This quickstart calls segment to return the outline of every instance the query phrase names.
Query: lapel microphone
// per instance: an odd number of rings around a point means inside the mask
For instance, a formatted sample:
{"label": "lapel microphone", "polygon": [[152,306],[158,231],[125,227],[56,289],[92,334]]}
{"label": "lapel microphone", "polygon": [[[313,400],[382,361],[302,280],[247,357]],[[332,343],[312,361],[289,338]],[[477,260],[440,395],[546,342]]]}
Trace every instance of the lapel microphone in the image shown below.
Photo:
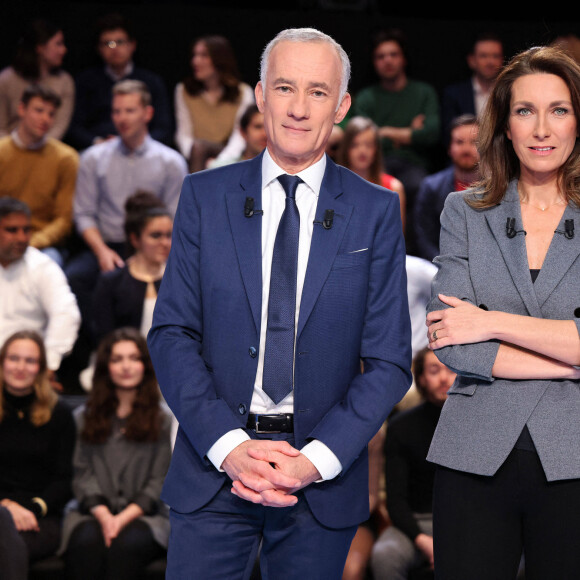
{"label": "lapel microphone", "polygon": [[244,215],[246,218],[250,218],[254,216],[256,214],[263,214],[263,210],[254,209],[254,198],[250,197],[246,197],[244,207]]}
{"label": "lapel microphone", "polygon": [[556,233],[563,235],[566,239],[570,240],[574,238],[574,220],[572,219],[567,219],[566,221],[565,219],[564,229],[564,233],[560,230],[555,230],[555,234]]}
{"label": "lapel microphone", "polygon": [[511,218],[509,217],[507,218],[506,227],[506,234],[509,239],[511,239],[515,237],[518,233],[522,233],[526,236],[526,232],[525,230],[521,230],[517,231],[515,228],[515,218]]}
{"label": "lapel microphone", "polygon": [[324,219],[321,221],[314,221],[313,223],[316,225],[322,225],[324,229],[328,230],[332,228],[334,216],[334,210],[332,209],[326,209],[325,212]]}

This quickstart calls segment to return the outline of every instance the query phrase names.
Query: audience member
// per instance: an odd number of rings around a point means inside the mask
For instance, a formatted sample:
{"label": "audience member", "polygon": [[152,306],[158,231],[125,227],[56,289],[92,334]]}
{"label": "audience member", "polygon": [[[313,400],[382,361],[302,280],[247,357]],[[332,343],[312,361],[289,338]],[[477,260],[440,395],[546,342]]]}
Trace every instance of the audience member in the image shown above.
{"label": "audience member", "polygon": [[[367,117],[373,120],[379,128],[383,152],[383,160],[386,172],[398,178],[404,184],[406,196],[406,214],[411,216],[415,196],[421,181],[431,170],[433,153],[440,140],[440,120],[438,96],[434,88],[425,82],[407,77],[407,56],[406,39],[402,31],[396,29],[381,32],[373,39],[373,64],[379,82],[361,90],[355,98],[353,114]],[[412,245],[413,239],[412,220],[407,220],[407,243]]]}
{"label": "audience member", "polygon": [[121,328],[108,335],[99,346],[92,387],[87,404],[75,410],[78,433],[74,461],[73,489],[76,500],[67,513],[63,527],[63,542],[59,553],[64,554],[67,578],[73,580],[120,579],[139,578],[147,564],[164,554],[168,542],[169,528],[168,510],[159,497],[171,454],[171,417],[160,404],[160,394],[145,340],[136,328]]}
{"label": "audience member", "polygon": [[444,137],[448,139],[452,122],[457,117],[464,114],[470,114],[478,116],[483,109],[497,77],[504,63],[503,43],[497,35],[490,33],[485,33],[477,37],[467,57],[467,63],[472,72],[471,78],[445,87],[442,97],[442,110],[443,132]]}
{"label": "audience member", "polygon": [[132,254],[127,260],[124,267],[108,272],[101,273],[95,291],[92,310],[93,332],[97,342],[114,329],[127,326],[139,329],[143,336],[147,335],[151,323],[154,306],[171,245],[171,238],[173,221],[172,214],[156,196],[147,192],[138,192],[129,198],[126,203],[125,235],[131,246]]}
{"label": "audience member", "polygon": [[340,124],[335,124],[332,129],[331,134],[327,142],[326,149],[326,154],[336,163],[338,163],[338,154],[342,140],[344,136],[344,131]]}
{"label": "audience member", "polygon": [[416,245],[419,256],[431,261],[439,252],[440,217],[447,195],[454,191],[462,191],[473,185],[479,178],[479,154],[477,149],[478,129],[478,122],[475,116],[470,114],[465,114],[455,119],[451,124],[448,152],[451,162],[448,167],[434,174],[428,176],[423,180],[416,199],[414,213],[414,222],[416,237]]}
{"label": "audience member", "polygon": [[345,126],[340,148],[338,154],[338,163],[354,172],[361,177],[371,182],[384,187],[397,193],[400,201],[402,225],[404,229],[405,223],[405,192],[404,187],[400,180],[384,172],[381,152],[379,131],[376,125],[370,118],[356,116],[351,118]]}
{"label": "audience member", "polygon": [[33,21],[27,28],[19,42],[17,51],[11,66],[7,67],[0,72],[0,136],[6,135],[13,131],[19,121],[19,109],[22,93],[31,84],[39,84],[52,90],[60,97],[61,105],[56,113],[54,122],[47,135],[61,141],[69,126],[73,111],[75,96],[75,88],[73,78],[61,68],[67,50],[62,29],[54,24],[45,20],[39,19]]}
{"label": "audience member", "polygon": [[435,466],[426,461],[426,455],[448,390],[452,385],[455,375],[442,364],[431,350],[424,348],[414,358],[413,372],[416,384],[424,399],[421,404],[394,416],[387,424],[385,447],[385,472],[386,498],[390,524],[382,533],[372,549],[371,566],[374,580],[406,580],[411,569],[426,566],[433,567],[432,507],[431,503]]}
{"label": "audience member", "polygon": [[1,577],[5,580],[26,580],[29,562],[52,556],[59,546],[63,507],[71,496],[72,458],[75,436],[75,426],[71,412],[67,405],[59,400],[49,381],[46,353],[41,336],[33,331],[21,331],[9,336],[0,350],[0,472],[0,555]]}
{"label": "audience member", "polygon": [[18,109],[19,123],[10,135],[0,138],[0,194],[23,200],[30,207],[32,232],[30,244],[46,253],[62,266],[64,259],[62,251],[72,225],[72,203],[79,161],[77,152],[66,144],[47,136],[54,125],[61,101],[59,96],[51,90],[38,85],[32,85],[23,92]]}
{"label": "audience member", "polygon": [[138,80],[145,83],[151,96],[152,110],[150,132],[153,138],[166,144],[170,144],[173,124],[169,98],[165,84],[162,78],[152,71],[135,65],[132,59],[137,47],[137,42],[128,22],[125,18],[117,14],[110,14],[101,18],[97,24],[96,42],[98,53],[103,61],[102,65],[90,68],[80,73],[76,78],[76,100],[74,113],[67,139],[74,147],[81,150],[117,135],[118,127],[112,122],[111,109],[111,92],[115,83],[127,79]]}
{"label": "audience member", "polygon": [[198,171],[205,168],[208,160],[213,158],[228,159],[239,157],[244,149],[245,142],[239,130],[239,121],[247,107],[255,102],[253,90],[245,83],[241,82],[233,49],[227,39],[222,36],[208,35],[199,38],[192,43],[191,65],[192,73],[176,86],[174,98],[175,102],[176,128],[175,141],[180,151],[189,162],[190,171]]}
{"label": "audience member", "polygon": [[31,234],[31,220],[29,207],[23,202],[9,197],[1,197],[0,205],[0,343],[15,332],[24,329],[33,329],[39,332],[43,338],[47,353],[47,363],[49,370],[54,372],[59,369],[62,357],[71,351],[76,338],[80,322],[79,309],[62,270],[53,260],[36,249],[29,246]]}
{"label": "audience member", "polygon": [[245,147],[240,156],[233,158],[225,158],[215,159],[209,163],[209,167],[215,167],[254,158],[264,150],[266,146],[266,134],[264,126],[264,116],[255,104],[248,107],[240,119],[240,123],[239,130],[245,143]]}

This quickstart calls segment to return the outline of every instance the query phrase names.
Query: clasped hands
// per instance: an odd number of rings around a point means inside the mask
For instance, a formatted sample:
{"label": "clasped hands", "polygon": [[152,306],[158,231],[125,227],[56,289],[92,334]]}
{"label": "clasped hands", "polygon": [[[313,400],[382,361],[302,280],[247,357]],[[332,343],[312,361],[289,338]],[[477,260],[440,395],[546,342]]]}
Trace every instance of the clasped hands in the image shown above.
{"label": "clasped hands", "polygon": [[222,464],[222,468],[232,480],[232,493],[245,500],[271,507],[289,507],[296,504],[298,498],[292,494],[321,478],[320,474],[309,459],[298,450],[285,441],[257,440],[249,440],[242,443],[229,453]]}
{"label": "clasped hands", "polygon": [[492,338],[489,325],[490,313],[466,301],[457,298],[439,294],[438,299],[452,308],[429,312],[426,317],[427,333],[430,349],[434,350],[451,345],[475,343],[485,341]]}

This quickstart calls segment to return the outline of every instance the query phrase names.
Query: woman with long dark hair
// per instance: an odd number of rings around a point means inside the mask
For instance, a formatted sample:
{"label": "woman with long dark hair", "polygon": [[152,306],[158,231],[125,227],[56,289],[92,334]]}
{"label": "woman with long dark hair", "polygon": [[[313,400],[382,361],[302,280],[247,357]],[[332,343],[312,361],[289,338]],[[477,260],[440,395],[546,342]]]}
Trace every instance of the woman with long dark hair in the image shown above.
{"label": "woman with long dark hair", "polygon": [[19,331],[8,337],[0,351],[0,576],[6,580],[26,580],[29,562],[45,558],[55,553],[59,544],[63,507],[71,496],[72,458],[75,435],[75,427],[71,411],[65,403],[61,402],[50,384],[44,345],[41,336],[33,331]]}
{"label": "woman with long dark hair", "polygon": [[239,131],[239,121],[248,106],[254,103],[254,95],[250,86],[241,81],[234,52],[230,43],[224,36],[208,35],[199,38],[192,43],[191,52],[191,74],[176,86],[175,93],[176,128],[175,140],[180,151],[189,162],[191,171],[197,171],[205,168],[208,161],[219,156],[226,158],[235,158],[240,156],[245,146],[245,142]]}
{"label": "woman with long dark hair", "polygon": [[68,513],[64,523],[62,551],[65,555],[67,577],[74,579],[119,579],[138,578],[148,563],[163,554],[168,542],[169,524],[167,508],[159,498],[163,481],[170,461],[171,449],[170,435],[171,419],[160,404],[160,394],[146,342],[136,328],[120,328],[107,335],[99,345],[92,387],[87,404],[76,412],[78,435],[74,461],[73,489],[77,506]]}
{"label": "woman with long dark hair", "polygon": [[28,25],[19,42],[12,64],[0,71],[0,136],[8,134],[15,128],[18,122],[18,106],[22,93],[31,84],[39,84],[52,90],[59,96],[61,102],[56,112],[54,125],[48,133],[49,137],[62,140],[69,126],[74,108],[75,86],[71,75],[62,69],[62,63],[67,51],[62,28],[48,20],[36,19]]}

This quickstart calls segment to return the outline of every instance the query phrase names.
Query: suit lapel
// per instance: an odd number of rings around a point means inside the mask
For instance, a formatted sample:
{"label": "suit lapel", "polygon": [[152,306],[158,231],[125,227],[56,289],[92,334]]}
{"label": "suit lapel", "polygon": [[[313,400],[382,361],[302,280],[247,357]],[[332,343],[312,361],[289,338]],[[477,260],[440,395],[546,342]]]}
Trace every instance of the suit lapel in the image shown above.
{"label": "suit lapel", "polygon": [[246,197],[254,197],[254,209],[261,209],[261,172],[262,154],[247,163],[247,168],[240,181],[239,186],[235,186],[226,196],[226,200],[228,216],[242,278],[256,327],[256,331],[259,332],[261,317],[262,283],[262,253],[261,244],[262,218],[260,214],[256,214],[252,217],[244,217],[244,206]]}
{"label": "suit lapel", "polygon": [[315,222],[322,222],[326,209],[334,209],[334,219],[331,229],[325,229],[319,224],[314,225],[313,233],[301,301],[297,333],[299,336],[307,321],[317,300],[321,290],[328,276],[351,216],[353,207],[339,200],[343,193],[339,170],[331,160],[327,157],[327,164],[318,199]]}
{"label": "suit lapel", "polygon": [[530,315],[537,318],[542,316],[529,269],[525,241],[525,235],[521,233],[516,234],[514,238],[509,238],[506,233],[506,223],[508,218],[515,218],[515,223],[514,227],[517,232],[521,232],[523,228],[517,189],[517,182],[513,180],[510,184],[502,202],[495,207],[485,211],[485,217],[500,249],[501,253],[515,285]]}
{"label": "suit lapel", "polygon": [[553,237],[542,267],[534,286],[536,294],[540,307],[542,306],[578,257],[580,253],[580,232],[575,232],[573,239],[567,239],[564,234],[565,228],[565,220],[574,220],[576,227],[580,227],[580,211],[575,207],[568,205],[565,210],[556,232]]}

